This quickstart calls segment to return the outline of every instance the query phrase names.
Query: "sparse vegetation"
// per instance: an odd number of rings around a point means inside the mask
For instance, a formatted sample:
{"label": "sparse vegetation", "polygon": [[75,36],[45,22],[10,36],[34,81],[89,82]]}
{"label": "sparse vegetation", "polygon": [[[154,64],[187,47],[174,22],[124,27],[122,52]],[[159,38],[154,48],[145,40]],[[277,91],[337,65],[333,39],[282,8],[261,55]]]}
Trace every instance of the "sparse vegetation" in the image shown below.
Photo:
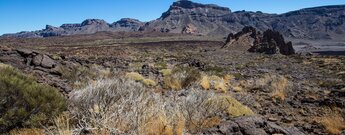
{"label": "sparse vegetation", "polygon": [[46,85],[42,84],[38,84],[34,78],[29,76],[25,75],[16,69],[5,65],[1,65],[0,70],[0,102],[0,132],[8,131],[8,130],[19,127],[39,127],[48,123],[52,118],[66,109],[66,103],[64,98],[60,95],[56,89]]}
{"label": "sparse vegetation", "polygon": [[[105,132],[111,134],[152,134],[181,135],[185,133],[198,133],[209,128],[220,124],[221,120],[218,116],[222,114],[227,114],[233,117],[244,115],[250,115],[254,114],[251,110],[229,96],[220,96],[211,91],[200,90],[192,85],[188,88],[189,93],[186,97],[173,95],[166,97],[154,92],[140,83],[132,80],[124,79],[103,79],[90,84],[86,87],[82,89],[73,91],[70,96],[70,116],[66,115],[59,116],[55,119],[56,127],[54,132],[61,133],[71,133],[73,127],[75,131],[80,132],[86,129],[93,133]],[[70,121],[76,122],[73,126]],[[179,91],[171,91],[177,94]]]}

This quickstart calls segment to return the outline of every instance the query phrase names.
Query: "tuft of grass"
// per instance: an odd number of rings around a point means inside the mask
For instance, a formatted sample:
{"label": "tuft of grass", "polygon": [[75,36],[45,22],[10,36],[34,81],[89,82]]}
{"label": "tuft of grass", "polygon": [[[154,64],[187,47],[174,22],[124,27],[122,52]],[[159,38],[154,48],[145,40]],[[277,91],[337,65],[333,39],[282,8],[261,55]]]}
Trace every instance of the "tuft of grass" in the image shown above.
{"label": "tuft of grass", "polygon": [[145,86],[152,87],[156,86],[158,84],[153,80],[149,79],[146,79],[142,80],[142,81]]}
{"label": "tuft of grass", "polygon": [[160,70],[160,73],[164,74],[162,75],[164,76],[168,76],[172,74],[172,70],[170,69],[164,69]]}
{"label": "tuft of grass", "polygon": [[211,84],[210,84],[208,76],[204,76],[206,75],[202,76],[202,79],[200,81],[200,85],[201,85],[203,89],[208,90],[211,88]]}
{"label": "tuft of grass", "polygon": [[142,75],[136,72],[129,72],[131,73],[127,73],[126,76],[127,78],[137,81],[141,81],[145,79]]}
{"label": "tuft of grass", "polygon": [[218,97],[211,98],[209,101],[210,104],[213,104],[219,106],[219,108],[224,108],[224,110],[228,115],[232,117],[247,116],[251,116],[255,114],[250,108],[244,105],[235,99],[230,96],[216,96]]}
{"label": "tuft of grass", "polygon": [[284,101],[286,97],[286,90],[288,86],[289,82],[288,81],[285,77],[281,76],[277,76],[276,79],[271,82],[271,86],[273,90],[272,94],[272,98],[279,100]]}
{"label": "tuft of grass", "polygon": [[212,76],[211,77],[210,75],[209,80],[211,84],[215,90],[218,90],[222,92],[226,92],[227,90],[227,85],[225,80],[223,80],[225,79],[214,75]]}
{"label": "tuft of grass", "polygon": [[165,76],[164,79],[164,84],[166,88],[169,88],[175,90],[180,90],[184,88],[186,88],[190,86],[196,82],[201,78],[201,74],[199,70],[192,68],[186,67],[188,68],[177,68],[172,71],[171,75]]}
{"label": "tuft of grass", "polygon": [[335,135],[340,134],[344,129],[345,131],[345,122],[343,117],[339,116],[333,116],[331,117],[324,117],[320,118],[320,122],[330,134],[334,134]]}
{"label": "tuft of grass", "polygon": [[62,114],[57,117],[55,117],[54,121],[54,125],[59,135],[72,135],[73,131],[73,127],[71,126],[70,121],[71,119],[69,114],[65,113],[63,114]]}
{"label": "tuft of grass", "polygon": [[169,65],[165,62],[158,62],[154,64],[154,67],[160,69],[166,69],[168,66]]}
{"label": "tuft of grass", "polygon": [[248,83],[240,83],[245,87],[247,87],[252,90],[262,90],[265,92],[269,93],[273,100],[276,101],[278,100],[283,101],[285,100],[289,89],[291,85],[289,81],[286,77],[280,75],[270,74],[266,74],[262,77],[258,79],[252,81],[255,83],[246,82]]}

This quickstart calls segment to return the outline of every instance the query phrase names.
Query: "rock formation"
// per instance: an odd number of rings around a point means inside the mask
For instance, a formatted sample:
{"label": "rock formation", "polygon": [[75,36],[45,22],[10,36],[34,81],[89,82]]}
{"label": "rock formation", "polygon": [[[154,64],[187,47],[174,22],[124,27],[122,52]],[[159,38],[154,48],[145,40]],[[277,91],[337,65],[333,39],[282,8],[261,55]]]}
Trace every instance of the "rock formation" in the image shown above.
{"label": "rock formation", "polygon": [[65,94],[69,93],[72,89],[69,85],[67,81],[68,80],[63,79],[61,75],[62,75],[61,70],[62,66],[67,67],[70,65],[63,64],[62,61],[52,59],[50,56],[40,52],[26,49],[15,49],[7,48],[0,46],[0,62],[11,65],[23,71],[34,75],[38,80],[38,82],[50,85],[59,89],[60,91],[61,92]]}
{"label": "rock formation", "polygon": [[201,35],[223,36],[229,33],[234,33],[239,31],[245,26],[252,26],[261,31],[269,29],[281,32],[284,37],[314,39],[341,39],[345,34],[345,5],[328,6],[303,9],[282,14],[269,14],[260,12],[240,11],[233,12],[228,8],[210,4],[201,4],[192,2],[187,0],[174,2],[167,11],[163,13],[161,17],[155,20],[145,23],[135,19],[125,18],[111,24],[106,23],[104,20],[94,19],[90,19],[86,20],[80,24],[64,24],[59,27],[46,26],[46,29],[30,32],[22,32],[14,34],[5,34],[4,37],[44,37],[81,34],[91,34],[96,32],[105,31],[115,32],[120,31],[158,31],[166,33],[189,33]]}
{"label": "rock formation", "polygon": [[227,39],[225,44],[222,48],[234,49],[241,50],[247,50],[250,52],[254,52],[270,54],[274,54],[279,53],[285,55],[290,55],[295,53],[294,49],[291,42],[286,43],[283,36],[278,32],[276,31],[271,30],[267,30],[262,34],[253,27],[248,26],[250,27],[245,27],[239,32],[234,35],[234,34],[230,33]]}

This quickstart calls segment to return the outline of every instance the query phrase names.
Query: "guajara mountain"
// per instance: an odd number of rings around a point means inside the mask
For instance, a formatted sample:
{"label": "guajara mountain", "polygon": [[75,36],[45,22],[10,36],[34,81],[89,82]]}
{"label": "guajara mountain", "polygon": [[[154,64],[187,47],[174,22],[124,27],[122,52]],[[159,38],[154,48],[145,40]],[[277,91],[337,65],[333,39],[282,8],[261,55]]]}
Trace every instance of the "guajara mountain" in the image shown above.
{"label": "guajara mountain", "polygon": [[21,32],[13,34],[4,34],[3,37],[20,37],[25,38],[58,36],[82,34],[91,34],[103,31],[114,32],[125,31],[129,32],[136,31],[156,31],[164,33],[177,33],[213,36],[225,36],[230,33],[236,33],[246,26],[251,26],[261,31],[269,29],[281,32],[284,37],[303,39],[330,39],[334,40],[341,39],[345,34],[345,5],[338,5],[308,8],[281,14],[270,14],[261,12],[241,11],[232,12],[229,8],[211,4],[201,4],[183,0],[185,1],[178,1],[173,3],[167,11],[163,13],[158,19],[148,22],[142,22],[136,19],[125,18],[113,23],[109,23],[103,20],[97,19],[88,19],[79,24],[64,24],[58,27],[47,25],[45,29],[29,32]]}

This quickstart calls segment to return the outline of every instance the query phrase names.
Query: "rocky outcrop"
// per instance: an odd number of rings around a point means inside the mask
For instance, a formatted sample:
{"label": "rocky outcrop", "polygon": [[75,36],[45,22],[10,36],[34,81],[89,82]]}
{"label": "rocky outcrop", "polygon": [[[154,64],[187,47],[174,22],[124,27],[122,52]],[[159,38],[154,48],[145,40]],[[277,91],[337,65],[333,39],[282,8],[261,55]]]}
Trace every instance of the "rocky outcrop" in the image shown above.
{"label": "rocky outcrop", "polygon": [[235,34],[230,33],[227,39],[225,44],[222,48],[228,49],[247,50],[250,52],[254,52],[270,54],[274,54],[279,53],[284,55],[288,55],[295,54],[295,52],[291,42],[286,43],[283,36],[278,32],[276,31],[271,30],[267,30],[262,34],[253,27],[248,26],[250,27],[245,27],[239,32]]}
{"label": "rocky outcrop", "polygon": [[278,32],[276,31],[270,30],[266,30],[263,34],[263,35],[264,36],[255,38],[254,45],[247,51],[252,52],[256,52],[270,54],[274,54],[279,53],[284,55],[288,55],[295,54],[295,51],[293,47],[291,42],[286,43],[283,36]]}
{"label": "rocky outcrop", "polygon": [[231,33],[228,36],[225,45],[221,48],[240,50],[247,51],[250,47],[254,45],[254,42],[257,37],[257,35],[259,35],[261,34],[256,32],[258,31],[253,27],[244,27],[241,31],[235,34]]}
{"label": "rocky outcrop", "polygon": [[[105,31],[115,32],[120,31],[158,31],[166,33],[189,33],[201,35],[223,36],[229,33],[234,33],[239,31],[245,26],[252,26],[261,31],[269,29],[281,32],[284,37],[315,39],[342,39],[345,34],[345,5],[327,6],[303,9],[282,14],[270,14],[259,12],[241,11],[233,12],[228,8],[210,4],[202,4],[193,2],[186,0],[182,0],[173,3],[167,11],[163,13],[161,17],[152,21],[144,23],[134,19],[125,18],[111,24],[106,23],[104,20],[92,19],[86,20],[80,24],[64,24],[59,27],[54,27],[50,26],[42,30],[30,32],[22,32],[14,34],[5,34],[4,37],[43,37],[69,35],[82,34],[91,34],[96,32]],[[193,30],[192,28],[188,26],[193,26]],[[194,31],[196,28],[197,32]]]}
{"label": "rocky outcrop", "polygon": [[197,32],[197,28],[191,24],[188,24],[187,26],[183,28],[182,33],[185,34],[196,34]]}
{"label": "rocky outcrop", "polygon": [[49,55],[32,50],[26,49],[13,49],[5,47],[0,46],[0,62],[3,63],[11,65],[27,73],[29,73],[33,75],[37,78],[39,83],[43,83],[58,88],[61,92],[65,94],[69,93],[72,89],[69,85],[67,80],[63,79],[61,71],[62,66],[68,67],[70,65],[62,64],[64,63],[60,60],[56,60],[52,59]]}

